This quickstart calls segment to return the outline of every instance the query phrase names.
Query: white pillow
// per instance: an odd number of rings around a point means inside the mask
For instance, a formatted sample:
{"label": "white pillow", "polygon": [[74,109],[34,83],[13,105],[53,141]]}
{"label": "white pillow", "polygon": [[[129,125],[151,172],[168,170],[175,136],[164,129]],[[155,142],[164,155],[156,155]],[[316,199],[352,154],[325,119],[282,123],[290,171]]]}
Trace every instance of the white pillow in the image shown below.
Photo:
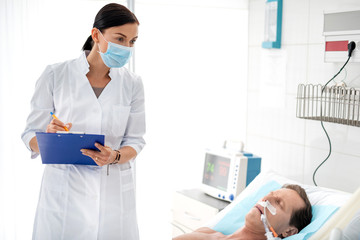
{"label": "white pillow", "polygon": [[341,232],[342,229],[343,240],[351,240],[353,239],[358,240],[360,236],[360,187],[343,206],[333,215],[331,219],[324,224],[317,232],[317,233],[313,235],[311,239],[318,240],[329,239],[330,232],[336,228],[336,232]]}

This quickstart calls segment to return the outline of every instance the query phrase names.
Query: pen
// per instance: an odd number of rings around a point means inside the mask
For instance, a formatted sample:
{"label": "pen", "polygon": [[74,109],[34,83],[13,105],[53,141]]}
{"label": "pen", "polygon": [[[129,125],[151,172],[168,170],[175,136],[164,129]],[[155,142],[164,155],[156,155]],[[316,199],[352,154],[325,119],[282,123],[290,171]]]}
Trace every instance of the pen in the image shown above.
{"label": "pen", "polygon": [[[53,112],[50,112],[51,116],[55,119],[59,120]],[[62,127],[67,131],[69,131],[69,130],[66,126]]]}

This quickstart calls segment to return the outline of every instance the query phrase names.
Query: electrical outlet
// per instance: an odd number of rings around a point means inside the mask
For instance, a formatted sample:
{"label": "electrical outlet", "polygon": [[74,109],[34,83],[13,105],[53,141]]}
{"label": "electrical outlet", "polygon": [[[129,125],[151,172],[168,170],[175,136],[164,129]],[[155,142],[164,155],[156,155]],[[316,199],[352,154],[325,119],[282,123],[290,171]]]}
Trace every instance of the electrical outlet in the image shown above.
{"label": "electrical outlet", "polygon": [[325,62],[345,62],[348,58],[348,43],[352,41],[356,42],[356,47],[352,53],[351,57],[349,62],[360,62],[360,27],[358,23],[360,19],[360,10],[350,9],[349,11],[333,12],[324,12],[324,31],[323,33],[325,37],[325,51],[324,58]]}
{"label": "electrical outlet", "polygon": [[349,61],[350,62],[360,62],[360,35],[350,35],[352,36],[346,35],[348,36],[330,36],[326,37],[324,58],[325,62],[344,62],[347,60],[348,56],[348,43],[352,41],[356,42],[356,46],[352,53],[351,57]]}

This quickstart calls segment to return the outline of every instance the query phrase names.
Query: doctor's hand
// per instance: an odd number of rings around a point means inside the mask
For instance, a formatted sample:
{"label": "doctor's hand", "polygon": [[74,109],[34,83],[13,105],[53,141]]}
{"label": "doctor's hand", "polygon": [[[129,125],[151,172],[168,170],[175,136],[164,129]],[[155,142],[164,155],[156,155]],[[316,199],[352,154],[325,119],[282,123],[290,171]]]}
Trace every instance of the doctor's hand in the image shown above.
{"label": "doctor's hand", "polygon": [[72,126],[72,123],[68,123],[65,125],[64,123],[57,119],[52,119],[52,121],[48,125],[46,131],[48,133],[56,133],[58,131],[65,131],[64,126],[65,126],[70,130]]}
{"label": "doctor's hand", "polygon": [[101,152],[88,149],[81,149],[82,154],[88,156],[93,159],[98,166],[102,166],[107,165],[114,162],[116,155],[116,151],[115,151],[111,148],[107,146],[104,146],[98,143],[95,143],[95,145],[100,151]]}

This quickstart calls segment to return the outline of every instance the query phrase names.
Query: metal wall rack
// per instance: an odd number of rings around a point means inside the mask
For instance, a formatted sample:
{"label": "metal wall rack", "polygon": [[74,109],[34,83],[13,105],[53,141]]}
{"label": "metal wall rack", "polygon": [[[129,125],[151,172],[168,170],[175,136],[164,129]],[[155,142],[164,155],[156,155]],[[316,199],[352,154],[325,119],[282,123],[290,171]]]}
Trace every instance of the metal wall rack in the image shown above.
{"label": "metal wall rack", "polygon": [[298,84],[296,116],[299,118],[315,120],[321,120],[325,122],[329,122],[360,127],[360,89],[341,86],[326,86],[322,94],[323,85],[319,84],[317,85],[309,84]]}

